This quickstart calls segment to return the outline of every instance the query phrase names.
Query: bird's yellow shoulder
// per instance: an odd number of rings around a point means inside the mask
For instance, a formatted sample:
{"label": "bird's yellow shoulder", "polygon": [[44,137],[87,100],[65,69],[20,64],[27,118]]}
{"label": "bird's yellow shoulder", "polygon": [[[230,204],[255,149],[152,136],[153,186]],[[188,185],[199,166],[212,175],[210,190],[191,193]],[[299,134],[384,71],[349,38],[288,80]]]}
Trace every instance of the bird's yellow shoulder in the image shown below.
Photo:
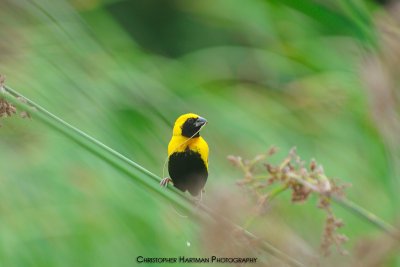
{"label": "bird's yellow shoulder", "polygon": [[208,145],[204,139],[201,136],[194,138],[189,139],[189,138],[182,136],[176,136],[174,135],[169,143],[168,148],[168,154],[169,156],[176,152],[183,152],[188,148],[193,151],[199,153],[206,166],[208,172],[208,159],[209,149]]}

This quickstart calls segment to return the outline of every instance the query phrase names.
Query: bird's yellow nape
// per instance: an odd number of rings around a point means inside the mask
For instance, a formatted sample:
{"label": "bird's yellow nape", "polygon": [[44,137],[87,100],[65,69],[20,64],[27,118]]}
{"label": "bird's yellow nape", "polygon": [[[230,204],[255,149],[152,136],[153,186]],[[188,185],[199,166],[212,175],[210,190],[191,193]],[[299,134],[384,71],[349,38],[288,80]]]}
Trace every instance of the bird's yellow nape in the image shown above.
{"label": "bird's yellow nape", "polygon": [[188,114],[184,114],[179,117],[178,118],[175,123],[173,130],[173,136],[181,136],[182,134],[182,128],[183,124],[188,120],[186,119],[192,118],[196,119],[199,118],[199,115],[192,113],[186,113]]}

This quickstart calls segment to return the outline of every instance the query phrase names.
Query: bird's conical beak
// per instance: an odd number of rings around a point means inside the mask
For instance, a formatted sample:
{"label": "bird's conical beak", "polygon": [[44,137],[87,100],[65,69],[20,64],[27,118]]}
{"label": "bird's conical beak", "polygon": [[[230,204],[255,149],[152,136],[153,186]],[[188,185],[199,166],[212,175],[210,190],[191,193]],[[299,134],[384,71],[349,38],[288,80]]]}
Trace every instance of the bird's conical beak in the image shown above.
{"label": "bird's conical beak", "polygon": [[207,121],[205,118],[200,117],[199,116],[194,124],[195,127],[200,127],[208,122]]}

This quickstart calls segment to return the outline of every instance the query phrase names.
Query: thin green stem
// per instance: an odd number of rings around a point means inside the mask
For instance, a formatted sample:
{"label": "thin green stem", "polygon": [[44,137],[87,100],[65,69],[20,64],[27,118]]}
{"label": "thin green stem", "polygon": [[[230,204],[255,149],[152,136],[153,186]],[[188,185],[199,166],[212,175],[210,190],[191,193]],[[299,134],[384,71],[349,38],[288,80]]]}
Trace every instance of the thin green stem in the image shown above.
{"label": "thin green stem", "polygon": [[[399,230],[383,220],[371,212],[370,212],[351,201],[346,198],[338,196],[337,194],[325,194],[329,197],[336,203],[353,212],[362,218],[366,220],[381,229],[387,233],[392,237],[397,239],[400,238],[399,234]],[[277,188],[270,193],[269,200],[271,200],[279,194],[287,189],[289,187],[286,185]],[[300,179],[298,179],[299,183],[303,183],[307,186],[314,186]],[[297,177],[292,175],[292,179]],[[319,194],[324,194],[323,192],[319,192]],[[319,191],[314,191],[317,192]]]}
{"label": "thin green stem", "polygon": [[[289,187],[286,185],[282,186],[277,187],[270,191],[268,196],[267,200],[270,201],[277,196],[282,192],[283,192]],[[249,217],[244,224],[243,228],[246,229],[248,229],[250,226],[255,220],[258,216],[257,215],[253,215]]]}
{"label": "thin green stem", "polygon": [[[189,213],[193,213],[193,208],[192,201],[185,196],[182,192],[171,186],[167,187],[171,190],[162,190],[159,185],[161,178],[121,154],[80,130],[61,119],[34,102],[28,99],[6,85],[5,89],[9,94],[4,94],[1,96],[19,108],[27,111],[47,125],[61,133],[100,158],[104,160],[145,187],[159,194],[167,200],[172,202],[177,206]],[[261,240],[250,232],[235,224],[203,204],[199,208],[212,218],[218,220],[223,220],[231,225],[252,240],[259,240],[261,249],[268,253],[293,266],[305,266],[295,259],[279,250],[264,240]],[[197,213],[192,214],[202,220],[206,219]],[[24,99],[27,103],[17,100],[16,97]],[[145,179],[142,174],[152,179]]]}
{"label": "thin green stem", "polygon": [[288,185],[283,185],[285,186],[282,186],[275,188],[269,193],[268,200],[271,200],[277,196],[281,193],[285,191],[288,187]]}
{"label": "thin green stem", "polygon": [[267,179],[273,176],[270,175],[257,175],[252,178],[255,180],[262,180]]}
{"label": "thin green stem", "polygon": [[254,221],[257,216],[255,215],[250,216],[248,219],[247,219],[243,225],[244,230],[245,229],[248,229],[250,226]]}
{"label": "thin green stem", "polygon": [[374,214],[361,207],[355,203],[345,198],[336,195],[332,195],[331,198],[333,201],[341,205],[347,209],[352,211],[358,215],[362,218],[365,219],[374,225],[380,228],[390,235],[391,236],[395,238],[399,238],[399,233],[398,229],[397,229]]}

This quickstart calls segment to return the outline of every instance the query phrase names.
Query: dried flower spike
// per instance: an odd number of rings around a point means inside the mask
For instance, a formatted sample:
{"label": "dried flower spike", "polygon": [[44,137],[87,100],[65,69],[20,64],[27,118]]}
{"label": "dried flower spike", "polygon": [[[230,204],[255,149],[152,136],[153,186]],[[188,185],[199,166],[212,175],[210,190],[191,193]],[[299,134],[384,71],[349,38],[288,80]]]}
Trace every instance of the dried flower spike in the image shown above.
{"label": "dried flower spike", "polygon": [[[326,256],[330,254],[330,246],[335,245],[340,253],[347,254],[341,245],[347,241],[347,237],[336,233],[337,229],[343,227],[344,225],[341,219],[336,219],[332,212],[330,207],[331,201],[330,199],[333,193],[340,197],[344,197],[344,190],[350,185],[337,185],[338,179],[332,179],[327,177],[322,166],[317,164],[313,158],[307,170],[306,164],[296,153],[296,147],[293,147],[289,152],[288,156],[280,163],[274,166],[269,163],[264,163],[267,172],[265,175],[258,173],[260,171],[256,167],[256,163],[268,156],[264,154],[256,157],[252,161],[247,160],[243,162],[241,157],[228,156],[228,159],[236,166],[240,165],[245,177],[243,180],[236,181],[238,185],[244,188],[255,197],[256,201],[254,209],[256,216],[260,216],[265,213],[268,202],[276,193],[265,192],[265,189],[276,183],[280,183],[282,188],[279,192],[287,190],[291,190],[292,194],[291,203],[305,203],[311,194],[319,195],[317,207],[324,210],[327,214],[324,226],[323,239],[320,247],[322,255]],[[279,149],[271,147],[267,155],[273,155]],[[260,177],[265,180],[263,181],[256,177]]]}
{"label": "dried flower spike", "polygon": [[[13,114],[17,114],[17,110],[13,104],[7,101],[3,98],[2,98],[0,94],[0,118],[4,116],[5,117],[9,117]],[[6,89],[4,84],[6,76],[0,74],[0,88],[1,94],[9,94]],[[21,118],[27,118],[31,119],[31,115],[26,111],[22,111],[21,114]],[[27,103],[26,99],[25,99],[21,97],[17,97],[16,99],[24,103]],[[30,108],[34,109],[36,108],[32,107]],[[1,123],[0,126],[1,128]]]}

